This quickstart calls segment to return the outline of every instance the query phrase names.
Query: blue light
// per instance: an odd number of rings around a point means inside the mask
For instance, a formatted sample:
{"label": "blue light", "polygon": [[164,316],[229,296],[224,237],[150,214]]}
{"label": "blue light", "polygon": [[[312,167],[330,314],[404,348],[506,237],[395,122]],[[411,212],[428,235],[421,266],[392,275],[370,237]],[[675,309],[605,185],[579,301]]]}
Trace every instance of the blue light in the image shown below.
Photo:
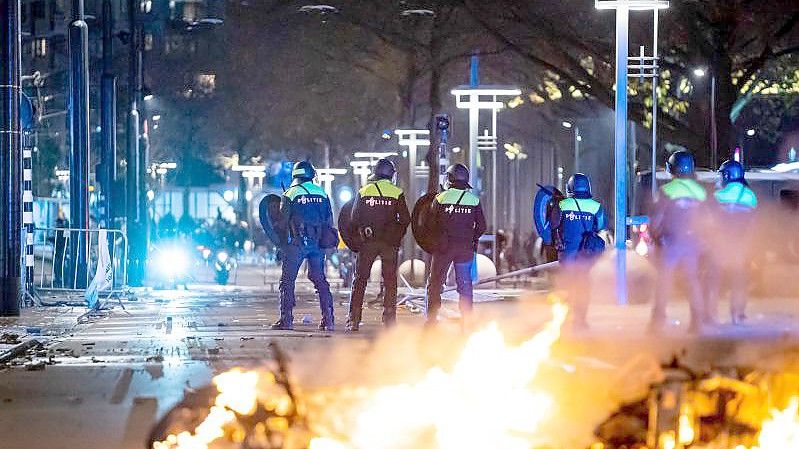
{"label": "blue light", "polygon": [[353,191],[348,187],[343,187],[339,190],[338,194],[338,198],[341,204],[344,204],[350,201],[353,197]]}

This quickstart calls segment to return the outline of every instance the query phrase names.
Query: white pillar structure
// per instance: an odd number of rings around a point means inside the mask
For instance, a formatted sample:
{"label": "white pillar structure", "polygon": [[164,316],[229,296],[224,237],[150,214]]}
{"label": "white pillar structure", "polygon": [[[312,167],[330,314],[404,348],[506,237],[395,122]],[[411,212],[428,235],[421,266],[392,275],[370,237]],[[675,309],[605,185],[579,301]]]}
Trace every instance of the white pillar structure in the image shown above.
{"label": "white pillar structure", "polygon": [[492,118],[490,132],[490,136],[496,138],[496,120],[497,112],[504,107],[504,102],[498,101],[498,97],[507,96],[514,97],[521,94],[520,89],[501,86],[461,86],[452,90],[451,94],[456,97],[456,106],[460,109],[467,109],[469,113],[469,157],[470,185],[477,186],[477,169],[479,122],[480,110],[492,110]]}
{"label": "white pillar structure", "polygon": [[349,162],[351,166],[354,174],[360,177],[360,187],[364,186],[368,181],[368,177],[371,172],[371,162],[367,160],[357,160]]}
{"label": "white pillar structure", "polygon": [[321,184],[332,204],[333,200],[334,201],[333,197],[332,184],[335,179],[336,175],[345,175],[348,171],[347,169],[327,168],[316,168],[317,175],[317,179]]}
{"label": "white pillar structure", "polygon": [[614,9],[616,13],[616,69],[615,73],[616,85],[615,110],[615,143],[614,147],[615,161],[614,169],[615,179],[615,205],[614,230],[615,246],[617,251],[616,270],[616,295],[618,304],[627,304],[626,261],[627,215],[627,114],[628,57],[629,11],[634,10],[651,10],[664,9],[669,6],[669,2],[665,0],[595,0],[595,8],[600,9]]}
{"label": "white pillar structure", "polygon": [[398,138],[398,144],[408,148],[409,173],[408,174],[409,179],[408,192],[406,192],[406,200],[412,208],[418,196],[418,188],[416,182],[416,170],[418,162],[418,150],[420,146],[430,146],[430,132],[426,129],[398,129],[394,131]]}

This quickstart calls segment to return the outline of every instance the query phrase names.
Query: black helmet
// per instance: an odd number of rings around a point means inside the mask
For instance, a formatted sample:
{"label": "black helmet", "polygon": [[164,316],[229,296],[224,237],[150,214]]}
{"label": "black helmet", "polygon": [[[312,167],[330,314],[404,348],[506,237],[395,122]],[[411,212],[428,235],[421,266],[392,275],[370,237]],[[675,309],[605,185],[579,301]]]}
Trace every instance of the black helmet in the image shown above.
{"label": "black helmet", "polygon": [[396,169],[394,163],[388,159],[383,158],[383,159],[378,160],[375,166],[372,171],[372,175],[370,176],[370,180],[374,181],[382,179],[389,179],[393,178],[394,174],[396,173]]}
{"label": "black helmet", "polygon": [[745,182],[745,171],[743,165],[739,162],[735,160],[728,160],[721,164],[719,170],[718,170],[721,176],[721,180],[723,185],[733,182]]}
{"label": "black helmet", "polygon": [[591,189],[590,180],[588,176],[582,173],[576,173],[570,177],[567,183],[567,193],[572,196],[585,198],[589,198],[592,196]]}
{"label": "black helmet", "polygon": [[667,162],[667,170],[675,177],[689,177],[694,175],[695,167],[695,162],[693,154],[688,151],[681,150],[672,153]]}
{"label": "black helmet", "polygon": [[469,184],[469,180],[470,174],[468,168],[462,164],[458,163],[450,166],[446,171],[448,184],[457,188],[465,187],[466,188],[473,188]]}
{"label": "black helmet", "polygon": [[304,160],[295,163],[292,170],[292,178],[297,179],[312,180],[316,175],[316,171],[310,161]]}

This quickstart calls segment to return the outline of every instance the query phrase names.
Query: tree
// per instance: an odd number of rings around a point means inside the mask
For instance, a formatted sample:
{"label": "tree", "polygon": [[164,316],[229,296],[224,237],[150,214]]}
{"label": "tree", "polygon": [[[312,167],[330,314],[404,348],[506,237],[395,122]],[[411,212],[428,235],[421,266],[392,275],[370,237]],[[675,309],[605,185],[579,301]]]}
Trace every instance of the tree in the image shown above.
{"label": "tree", "polygon": [[[799,6],[793,1],[752,2],[748,0],[686,1],[672,2],[672,7],[661,15],[661,68],[659,117],[662,133],[669,141],[698,150],[700,161],[707,163],[709,135],[708,98],[696,91],[697,81],[691,78],[694,67],[704,66],[716,80],[719,146],[722,151],[734,143],[736,113],[776,78],[793,78],[796,68],[795,58],[799,48],[799,34],[796,26],[799,19]],[[475,19],[496,39],[510,48],[540,80],[529,89],[531,102],[557,101],[565,97],[577,99],[588,98],[610,107],[614,104],[614,62],[612,18],[593,9],[587,1],[555,2],[510,0],[487,2],[461,0]],[[646,106],[651,94],[651,83],[640,84],[632,80],[629,110],[631,119],[646,124],[651,120]],[[650,41],[651,24],[638,15],[631,26],[631,43]]]}

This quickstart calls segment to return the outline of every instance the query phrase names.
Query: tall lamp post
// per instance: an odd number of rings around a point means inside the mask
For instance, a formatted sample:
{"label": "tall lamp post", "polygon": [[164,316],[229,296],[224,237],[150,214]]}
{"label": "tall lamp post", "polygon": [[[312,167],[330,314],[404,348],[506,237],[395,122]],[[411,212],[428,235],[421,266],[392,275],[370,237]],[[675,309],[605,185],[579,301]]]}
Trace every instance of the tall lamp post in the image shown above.
{"label": "tall lamp post", "polygon": [[398,144],[408,148],[409,173],[408,174],[409,179],[408,190],[405,195],[410,208],[414,205],[418,194],[418,190],[416,186],[416,167],[418,163],[418,150],[420,146],[429,146],[431,143],[429,130],[425,129],[398,129],[394,131],[398,138]]}
{"label": "tall lamp post", "polygon": [[[718,144],[717,133],[716,110],[716,76],[711,69],[710,78],[710,114],[711,134],[710,138],[711,154],[711,167],[718,167]],[[693,75],[698,78],[702,78],[707,75],[706,70],[700,67],[693,70]]]}
{"label": "tall lamp post", "polygon": [[615,246],[617,251],[616,270],[616,295],[618,304],[627,304],[628,300],[626,280],[627,203],[627,115],[628,51],[629,16],[630,10],[653,10],[656,18],[660,9],[668,8],[670,1],[662,0],[595,0],[595,8],[600,9],[614,9],[616,13],[616,27],[615,32],[616,48],[616,66],[615,75],[616,85],[615,108],[615,142],[614,146],[615,202],[614,232]]}
{"label": "tall lamp post", "polygon": [[21,93],[21,9],[20,0],[0,0],[0,87],[0,194],[3,198],[0,202],[0,298],[0,316],[18,316],[20,312],[19,303],[22,296],[22,226],[21,193],[22,181],[21,175],[22,157],[20,110]]}

